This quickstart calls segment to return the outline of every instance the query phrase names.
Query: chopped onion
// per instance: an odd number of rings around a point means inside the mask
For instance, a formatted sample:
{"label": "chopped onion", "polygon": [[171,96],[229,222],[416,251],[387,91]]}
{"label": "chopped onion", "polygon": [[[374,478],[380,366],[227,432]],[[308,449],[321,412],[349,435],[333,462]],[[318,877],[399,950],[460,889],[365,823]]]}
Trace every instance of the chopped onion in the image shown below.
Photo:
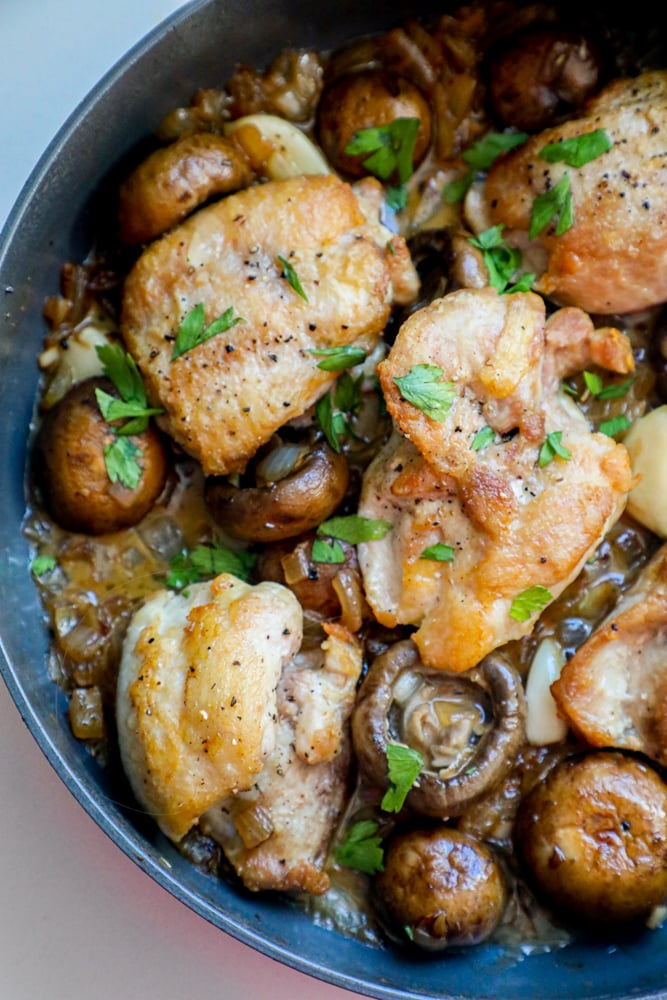
{"label": "chopped onion", "polygon": [[280,444],[272,449],[257,465],[255,471],[255,478],[258,486],[265,486],[282,480],[299,468],[309,453],[309,448],[302,444]]}
{"label": "chopped onion", "polygon": [[337,573],[332,582],[332,586],[339,600],[342,611],[342,624],[352,633],[357,632],[362,625],[364,608],[365,603],[360,579],[357,572],[344,568]]}
{"label": "chopped onion", "polygon": [[249,807],[235,814],[234,823],[238,833],[247,849],[251,849],[262,843],[270,837],[273,831],[273,827],[270,817],[265,809],[259,803],[252,803]]}
{"label": "chopped onion", "polygon": [[291,552],[281,558],[281,562],[286,584],[290,586],[308,579],[310,570],[310,563],[305,545],[300,544]]}
{"label": "chopped onion", "polygon": [[69,706],[69,719],[74,736],[78,739],[101,739],[104,734],[103,703],[99,687],[89,687],[87,688],[76,688],[72,693]]}
{"label": "chopped onion", "polygon": [[556,704],[549,687],[559,676],[565,661],[562,649],[553,638],[545,638],[540,644],[533,659],[527,679],[526,688],[527,721],[526,728],[528,741],[534,745],[539,745],[558,742],[564,739],[567,734],[567,723],[559,716]]}

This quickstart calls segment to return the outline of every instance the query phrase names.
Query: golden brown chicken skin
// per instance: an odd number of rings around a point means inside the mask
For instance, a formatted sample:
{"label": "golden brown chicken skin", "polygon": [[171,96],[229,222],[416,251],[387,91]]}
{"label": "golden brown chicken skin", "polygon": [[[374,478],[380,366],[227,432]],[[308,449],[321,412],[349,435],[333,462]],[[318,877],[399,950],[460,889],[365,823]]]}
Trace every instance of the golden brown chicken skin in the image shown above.
{"label": "golden brown chicken skin", "polygon": [[[492,650],[531,631],[538,616],[535,610],[522,619],[514,616],[515,598],[535,587],[545,588],[548,604],[574,578],[611,525],[621,515],[632,480],[626,448],[601,433],[593,433],[581,410],[559,389],[563,376],[592,360],[620,372],[633,366],[628,340],[615,329],[595,329],[589,317],[578,309],[562,309],[546,320],[543,299],[529,292],[503,296],[491,289],[457,291],[414,314],[401,329],[389,356],[379,367],[382,389],[398,430],[365,473],[359,510],[366,517],[387,519],[393,526],[383,539],[358,546],[367,598],[380,623],[419,625],[414,637],[425,665],[459,671],[471,668]],[[404,397],[396,381],[424,363],[436,367],[451,387],[451,406],[442,419],[435,419]],[[569,458],[557,456],[542,466],[539,459],[548,434],[558,433]],[[441,543],[454,550],[450,562],[424,557],[425,551]],[[492,440],[482,449],[473,446],[477,433],[490,427]]]}
{"label": "golden brown chicken skin", "polygon": [[[369,351],[378,343],[394,301],[409,301],[417,291],[418,279],[403,238],[393,235],[378,222],[380,184],[370,179],[359,184],[358,191],[333,176],[301,176],[250,187],[203,209],[144,251],[125,283],[121,332],[143,375],[151,401],[165,410],[162,426],[182,448],[200,461],[207,475],[242,471],[250,457],[285,423],[306,411],[337,377],[320,369],[311,350],[353,344]],[[203,305],[205,328],[229,311],[238,322],[172,361],[175,338],[186,316]]]}
{"label": "golden brown chicken skin", "polygon": [[[613,82],[585,106],[579,116],[530,137],[523,146],[496,161],[489,172],[482,194],[486,225],[504,224],[507,241],[525,247],[535,198],[554,188],[569,173],[574,222],[562,235],[556,235],[554,221],[535,240],[547,254],[546,269],[533,287],[562,305],[576,305],[592,313],[606,314],[635,312],[667,300],[667,72],[657,71]],[[545,146],[605,129],[612,147],[581,167],[549,162],[539,155]]]}

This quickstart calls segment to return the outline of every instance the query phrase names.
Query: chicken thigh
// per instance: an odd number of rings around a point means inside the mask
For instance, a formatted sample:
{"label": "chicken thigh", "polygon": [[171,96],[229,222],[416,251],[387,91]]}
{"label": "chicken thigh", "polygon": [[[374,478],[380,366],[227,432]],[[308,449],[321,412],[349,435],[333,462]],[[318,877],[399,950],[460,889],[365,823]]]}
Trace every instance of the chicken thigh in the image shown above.
{"label": "chicken thigh", "polygon": [[[206,474],[218,475],[242,471],[250,458],[282,425],[301,414],[324,393],[337,374],[321,370],[312,350],[350,344],[371,351],[381,336],[393,302],[409,302],[416,293],[419,281],[404,240],[379,223],[381,185],[369,178],[354,188],[335,177],[313,175],[268,182],[230,195],[201,210],[145,250],[126,280],[121,325],[123,337],[143,376],[152,405],[163,408],[162,426],[181,447],[200,461]],[[175,340],[185,318],[203,306],[202,332],[225,314],[232,325],[172,359]]]}
{"label": "chicken thigh", "polygon": [[[593,363],[618,372],[629,372],[634,365],[628,339],[614,328],[595,329],[588,315],[575,308],[562,309],[546,320],[543,299],[532,293],[500,295],[492,288],[456,291],[412,315],[402,327],[387,359],[378,366],[386,403],[398,430],[370,465],[364,477],[359,512],[366,517],[387,519],[394,527],[383,538],[360,545],[358,551],[367,598],[378,620],[385,625],[410,624],[420,626],[413,637],[427,666],[460,671],[473,667],[491,650],[532,630],[539,610],[564,590],[623,510],[632,480],[626,449],[604,434],[592,432],[581,410],[560,388],[562,377]],[[400,379],[426,371],[422,366],[432,366],[451,401],[448,411],[434,418],[401,394]],[[515,599],[538,593],[539,605],[519,614]],[[428,550],[439,544],[451,547],[450,561],[429,558]],[[548,441],[559,443],[547,462],[539,460]],[[486,447],[479,448],[478,432],[490,435]]]}
{"label": "chicken thigh", "polygon": [[[667,133],[667,71],[653,71],[634,78],[614,81],[589,102],[579,116],[530,137],[525,144],[495,161],[481,191],[481,217],[474,224],[477,229],[502,223],[508,243],[526,247],[535,198],[553,190],[568,173],[574,222],[560,235],[556,235],[556,217],[534,240],[547,254],[546,268],[533,287],[561,305],[576,305],[591,313],[607,314],[635,312],[667,300],[667,167],[665,140]],[[544,147],[600,130],[606,130],[612,148],[583,165],[574,168],[563,162],[549,162],[540,155]]]}

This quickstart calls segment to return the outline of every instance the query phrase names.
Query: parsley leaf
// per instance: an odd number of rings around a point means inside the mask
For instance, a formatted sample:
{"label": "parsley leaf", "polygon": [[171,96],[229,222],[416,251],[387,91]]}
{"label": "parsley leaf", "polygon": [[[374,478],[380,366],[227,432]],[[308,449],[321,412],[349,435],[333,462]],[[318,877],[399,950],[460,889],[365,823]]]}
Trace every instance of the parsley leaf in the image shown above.
{"label": "parsley leaf", "polygon": [[369,155],[362,162],[368,171],[381,180],[387,181],[396,173],[400,185],[404,185],[409,179],[413,172],[414,147],[421,120],[415,117],[402,117],[384,125],[371,127],[357,131],[345,148],[345,154],[353,156]]}
{"label": "parsley leaf", "polygon": [[551,143],[543,147],[539,154],[544,159],[551,163],[563,162],[572,167],[578,168],[595,159],[612,148],[612,142],[607,132],[603,129],[599,129],[592,132]]}
{"label": "parsley leaf", "polygon": [[312,561],[327,564],[340,564],[345,562],[345,554],[340,542],[333,538],[330,542],[322,538],[315,538],[312,543],[311,556]]}
{"label": "parsley leaf", "polygon": [[541,468],[546,466],[557,457],[568,461],[571,457],[571,453],[561,442],[563,431],[554,431],[547,434],[546,438],[540,449],[538,463]]}
{"label": "parsley leaf", "polygon": [[43,576],[55,569],[57,563],[55,557],[48,555],[39,555],[32,560],[30,568],[34,576],[39,577]]}
{"label": "parsley leaf", "polygon": [[490,445],[495,440],[495,431],[489,426],[485,424],[475,435],[471,444],[471,449],[475,451],[481,451]]}
{"label": "parsley leaf", "polygon": [[128,402],[132,401],[146,407],[147,403],[144,382],[133,357],[117,344],[106,344],[96,346],[96,353],[102,364],[104,373],[112,382],[118,391],[123,401]]}
{"label": "parsley leaf", "polygon": [[382,838],[377,835],[378,825],[374,820],[364,820],[353,825],[348,832],[346,838],[335,850],[335,860],[339,865],[359,870],[369,875],[373,875],[383,870],[383,857]]}
{"label": "parsley leaf", "polygon": [[552,595],[548,589],[540,585],[536,585],[528,588],[521,592],[513,599],[509,613],[512,618],[519,622],[525,622],[534,614],[541,611],[552,599]]}
{"label": "parsley leaf", "polygon": [[120,436],[104,448],[104,459],[108,477],[112,483],[119,482],[128,489],[136,489],[141,479],[142,473],[142,468],[138,461],[142,453],[140,448],[126,436]]}
{"label": "parsley leaf", "polygon": [[213,542],[196,545],[191,551],[185,550],[180,553],[172,560],[166,580],[167,587],[177,590],[181,590],[192,584],[224,573],[228,573],[246,582],[250,579],[256,560],[256,555],[243,551],[233,551],[213,540]]}
{"label": "parsley leaf", "polygon": [[503,153],[524,143],[529,136],[525,133],[510,134],[502,133],[491,133],[475,143],[462,154],[463,161],[469,165],[470,169],[464,176],[446,185],[443,194],[444,199],[447,204],[453,204],[463,200],[468,190],[474,181],[477,174],[488,170],[496,159]]}
{"label": "parsley leaf", "polygon": [[454,560],[455,551],[453,547],[442,543],[437,543],[424,549],[420,557],[422,559],[444,562],[450,562]]}
{"label": "parsley leaf", "polygon": [[316,416],[318,423],[331,447],[337,452],[341,451],[341,442],[348,433],[354,434],[349,417],[357,413],[361,404],[361,387],[363,380],[363,374],[359,375],[357,379],[353,379],[349,372],[344,371],[337,381],[333,389],[318,400],[315,409]]}
{"label": "parsley leaf", "polygon": [[178,331],[174,345],[171,360],[172,362],[191,350],[218,334],[228,330],[240,322],[246,322],[242,317],[234,316],[234,307],[230,307],[207,327],[205,327],[205,315],[203,303],[198,303],[184,318]]}
{"label": "parsley leaf", "polygon": [[392,528],[391,522],[379,519],[370,519],[357,514],[353,515],[336,517],[323,522],[317,529],[317,535],[340,539],[351,544],[357,544],[382,539]]}
{"label": "parsley leaf", "polygon": [[510,285],[511,280],[520,267],[522,260],[522,252],[517,248],[511,248],[502,237],[503,224],[492,227],[469,239],[470,245],[482,251],[484,262],[487,268],[489,277],[489,284],[497,289],[499,293],[529,290],[535,278],[535,274],[524,274],[517,285]]}
{"label": "parsley leaf", "polygon": [[637,378],[633,377],[619,384],[611,384],[605,387],[602,378],[599,374],[586,371],[584,371],[583,375],[586,386],[590,393],[601,400],[605,400],[621,398],[625,396]]}
{"label": "parsley leaf", "polygon": [[119,400],[99,388],[95,388],[95,394],[102,415],[107,422],[112,422],[121,419],[133,418],[115,432],[124,435],[140,434],[145,430],[150,416],[160,414],[164,411],[160,408],[151,408],[135,400]]}
{"label": "parsley leaf", "polygon": [[383,796],[381,807],[384,811],[398,813],[402,808],[408,793],[424,767],[424,760],[421,754],[411,747],[401,744],[388,742],[386,749],[388,771],[390,786]]}
{"label": "parsley leaf", "polygon": [[316,366],[323,371],[341,371],[359,364],[363,362],[366,357],[366,353],[362,348],[351,345],[342,345],[319,349],[312,349],[308,352],[323,359]]}
{"label": "parsley leaf", "polygon": [[601,422],[598,429],[600,433],[602,433],[610,437],[614,437],[618,434],[628,429],[631,425],[631,422],[626,415],[620,415]]}
{"label": "parsley leaf", "polygon": [[389,207],[397,212],[404,210],[408,202],[408,188],[403,184],[396,186],[386,188],[386,200]]}
{"label": "parsley leaf", "polygon": [[287,280],[290,285],[304,301],[308,302],[307,294],[304,291],[294,267],[284,258],[278,254],[277,258],[282,267],[282,276]]}
{"label": "parsley leaf", "polygon": [[537,197],[533,203],[529,231],[529,238],[533,239],[537,236],[551,223],[553,219],[557,217],[556,236],[562,235],[573,225],[574,219],[570,178],[569,174],[565,173],[559,182],[552,188]]}
{"label": "parsley leaf", "polygon": [[440,380],[444,372],[439,366],[426,364],[412,366],[406,375],[393,378],[403,399],[417,407],[431,419],[437,421],[444,421],[453,403],[454,395],[454,387],[452,383]]}

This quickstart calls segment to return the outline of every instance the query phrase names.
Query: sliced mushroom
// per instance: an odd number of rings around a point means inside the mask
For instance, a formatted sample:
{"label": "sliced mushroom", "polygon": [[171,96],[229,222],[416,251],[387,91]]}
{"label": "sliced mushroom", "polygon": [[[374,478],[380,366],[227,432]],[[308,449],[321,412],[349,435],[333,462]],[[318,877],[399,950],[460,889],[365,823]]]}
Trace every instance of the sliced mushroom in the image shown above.
{"label": "sliced mushroom", "polygon": [[261,486],[238,487],[225,478],[211,477],[204,488],[206,501],[215,519],[231,534],[246,541],[269,542],[295,537],[316,527],[338,508],[346,493],[349,477],[347,461],[343,455],[335,453],[326,443],[320,442],[307,452],[305,459],[285,476]]}
{"label": "sliced mushroom", "polygon": [[419,751],[424,759],[424,768],[406,798],[408,806],[418,812],[440,818],[457,816],[471,803],[477,800],[506,776],[525,737],[525,707],[521,680],[512,666],[499,655],[487,657],[479,666],[463,675],[424,668],[413,641],[405,640],[395,644],[375,659],[363,683],[352,720],[353,740],[360,765],[369,779],[384,789],[388,786],[387,745],[391,742],[406,744]]}

